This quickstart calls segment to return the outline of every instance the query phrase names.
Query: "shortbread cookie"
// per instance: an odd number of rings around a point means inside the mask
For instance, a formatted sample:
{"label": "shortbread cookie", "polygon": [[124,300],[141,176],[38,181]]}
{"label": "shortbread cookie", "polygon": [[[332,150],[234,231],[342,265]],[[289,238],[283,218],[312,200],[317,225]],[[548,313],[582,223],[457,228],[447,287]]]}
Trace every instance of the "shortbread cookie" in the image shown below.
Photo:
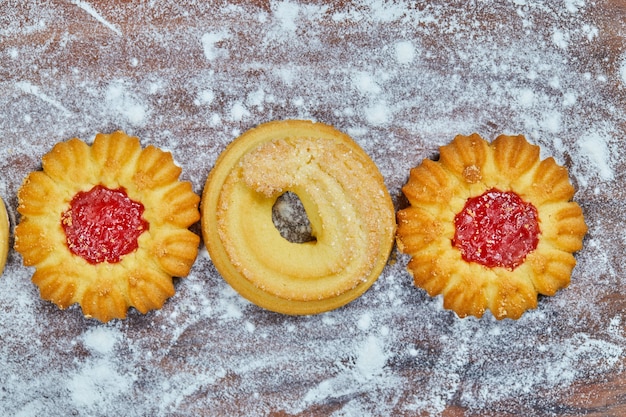
{"label": "shortbread cookie", "polygon": [[444,307],[454,310],[461,318],[471,314],[480,318],[488,308],[497,319],[519,318],[525,310],[537,307],[537,294],[552,295],[569,284],[571,272],[576,263],[573,252],[580,250],[587,229],[581,208],[573,201],[574,189],[569,181],[567,170],[550,158],[540,160],[540,147],[529,144],[523,136],[499,136],[490,144],[478,135],[457,136],[451,144],[441,147],[439,161],[425,160],[412,171],[403,191],[410,203],[409,207],[398,212],[397,244],[400,250],[412,257],[408,265],[416,285],[424,289],[432,296],[443,294]]}
{"label": "shortbread cookie", "polygon": [[8,256],[9,244],[9,236],[10,224],[6,207],[4,202],[0,197],[0,275],[4,270]]}
{"label": "shortbread cookie", "polygon": [[[393,244],[395,232],[395,215],[393,206],[382,177],[374,163],[351,138],[328,125],[307,121],[289,120],[266,123],[241,135],[221,154],[206,183],[201,209],[204,240],[215,266],[227,282],[247,299],[266,309],[287,314],[313,314],[337,308],[357,298],[373,284],[385,266]],[[296,194],[301,200],[310,222],[313,240],[302,243],[292,242],[282,237],[272,221],[272,208],[279,197],[288,192]]]}
{"label": "shortbread cookie", "polygon": [[200,238],[187,228],[199,220],[199,198],[192,190],[191,183],[178,181],[181,170],[174,162],[171,154],[151,146],[142,149],[139,139],[119,131],[111,134],[98,134],[91,146],[76,138],[57,144],[42,159],[43,170],[30,173],[18,193],[20,220],[15,232],[15,248],[23,257],[24,265],[36,267],[32,280],[39,287],[42,298],[51,301],[63,309],[75,303],[79,303],[85,316],[105,322],[115,318],[124,318],[129,307],[134,307],[142,313],[161,308],[165,300],[175,293],[172,277],[186,277],[196,258]]}

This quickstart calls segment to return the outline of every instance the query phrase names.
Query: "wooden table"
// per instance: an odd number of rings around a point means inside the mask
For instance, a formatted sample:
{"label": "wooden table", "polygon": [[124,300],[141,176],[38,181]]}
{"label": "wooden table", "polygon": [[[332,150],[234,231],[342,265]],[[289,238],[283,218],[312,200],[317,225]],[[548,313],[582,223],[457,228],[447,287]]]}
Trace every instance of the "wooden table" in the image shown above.
{"label": "wooden table", "polygon": [[568,168],[589,227],[570,286],[553,297],[540,299],[538,309],[526,313],[520,320],[460,319],[413,285],[405,269],[407,258],[395,252],[377,283],[364,296],[341,309],[313,317],[288,317],[264,311],[242,300],[217,274],[204,247],[188,278],[175,281],[177,292],[161,310],[143,316],[132,309],[127,320],[102,324],[83,318],[77,306],[63,311],[41,300],[19,255],[12,250],[0,284],[0,407],[3,415],[176,416],[196,415],[349,416],[621,416],[626,415],[624,248],[626,154],[622,145],[626,127],[626,3],[622,1],[560,1],[468,2],[296,1],[142,2],[52,1],[16,2],[0,3],[0,192],[16,225],[17,189],[29,171],[40,169],[40,159],[55,143],[76,136],[90,142],[98,131],[124,130],[148,143],[170,150],[198,195],[218,154],[235,136],[264,121],[297,117],[323,121],[349,133],[376,161],[398,208],[404,205],[400,190],[411,168],[425,158],[436,158],[438,148],[459,133],[477,132],[490,140],[501,133],[522,133]]}

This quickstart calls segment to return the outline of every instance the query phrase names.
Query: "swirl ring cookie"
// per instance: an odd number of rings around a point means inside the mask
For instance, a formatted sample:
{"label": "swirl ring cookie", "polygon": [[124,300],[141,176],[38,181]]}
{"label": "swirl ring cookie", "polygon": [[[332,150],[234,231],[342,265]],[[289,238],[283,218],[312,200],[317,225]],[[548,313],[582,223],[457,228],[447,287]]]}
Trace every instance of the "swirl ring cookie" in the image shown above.
{"label": "swirl ring cookie", "polygon": [[[395,232],[395,211],[382,177],[372,160],[350,137],[325,124],[296,120],[265,123],[241,135],[221,154],[207,180],[202,201],[202,228],[204,240],[214,264],[225,280],[243,296],[261,307],[277,312],[296,315],[319,313],[340,307],[358,297],[373,284],[385,266],[393,244]],[[292,242],[282,237],[272,221],[272,209],[278,198],[288,192],[296,194],[300,199],[311,224],[313,241],[302,243]]]}
{"label": "swirl ring cookie", "polygon": [[540,147],[529,144],[523,136],[499,136],[490,144],[478,135],[457,136],[451,144],[441,147],[439,161],[425,160],[412,171],[403,191],[411,206],[398,212],[397,244],[400,250],[412,257],[407,267],[417,285],[433,296],[443,293],[444,307],[453,310],[461,317],[470,315],[481,317],[488,308],[497,319],[520,317],[525,310],[537,307],[537,294],[552,295],[569,284],[571,272],[576,264],[573,252],[580,250],[587,229],[581,208],[572,199],[575,191],[569,181],[567,170],[550,158],[540,160]]}
{"label": "swirl ring cookie", "polygon": [[111,134],[98,134],[91,146],[76,138],[56,144],[42,159],[43,170],[30,172],[18,193],[18,211],[22,217],[15,231],[15,249],[22,255],[24,264],[37,268],[31,280],[39,287],[42,298],[51,301],[63,310],[74,303],[80,304],[84,315],[106,322],[114,318],[125,318],[129,307],[133,307],[142,313],[161,308],[165,300],[175,293],[172,277],[185,277],[196,259],[200,238],[187,228],[199,220],[199,197],[192,190],[191,183],[177,181],[182,169],[174,164],[172,155],[153,146],[142,148],[138,139],[119,131]]}

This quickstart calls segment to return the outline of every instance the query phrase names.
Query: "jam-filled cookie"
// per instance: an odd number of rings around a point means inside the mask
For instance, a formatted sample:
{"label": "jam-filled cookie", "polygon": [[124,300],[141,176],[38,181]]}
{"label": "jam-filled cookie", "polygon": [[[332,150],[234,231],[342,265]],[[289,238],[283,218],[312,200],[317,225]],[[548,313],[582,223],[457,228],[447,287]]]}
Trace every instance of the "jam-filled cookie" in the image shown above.
{"label": "jam-filled cookie", "polygon": [[580,206],[571,200],[575,191],[569,180],[567,170],[550,158],[540,160],[540,147],[528,143],[524,137],[501,135],[490,144],[478,135],[467,136],[458,135],[449,145],[441,147],[439,161],[427,159],[411,171],[409,179],[403,190],[411,206],[398,212],[397,244],[401,251],[411,256],[408,266],[416,285],[424,289],[432,296],[442,294],[445,308],[454,310],[461,318],[470,315],[481,317],[488,308],[496,318],[519,318],[525,310],[537,307],[537,294],[552,295],[569,284],[571,272],[576,263],[573,252],[580,250],[587,229]]}
{"label": "jam-filled cookie", "polygon": [[24,265],[36,267],[32,280],[39,287],[42,298],[51,301],[63,309],[75,303],[80,304],[84,315],[105,322],[115,318],[124,318],[129,307],[134,307],[142,313],[161,308],[165,300],[175,293],[172,277],[186,277],[197,256],[199,237],[187,228],[199,220],[199,196],[194,193],[190,183],[178,180],[181,170],[174,162],[171,154],[153,146],[141,147],[139,139],[118,131],[111,134],[98,134],[91,146],[76,138],[56,144],[42,159],[42,170],[30,172],[18,193],[18,211],[22,217],[15,231],[15,249],[22,254]]}
{"label": "jam-filled cookie", "polygon": [[9,233],[10,225],[7,210],[4,202],[0,197],[0,275],[4,270],[8,256],[9,244]]}

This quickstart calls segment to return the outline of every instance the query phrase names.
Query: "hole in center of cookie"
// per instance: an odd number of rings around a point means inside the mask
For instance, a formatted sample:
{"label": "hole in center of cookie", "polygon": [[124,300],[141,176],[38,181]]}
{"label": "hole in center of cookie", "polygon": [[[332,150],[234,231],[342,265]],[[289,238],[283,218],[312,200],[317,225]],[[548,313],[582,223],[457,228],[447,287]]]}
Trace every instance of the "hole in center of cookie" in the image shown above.
{"label": "hole in center of cookie", "polygon": [[316,240],[312,233],[311,224],[301,201],[295,193],[290,192],[286,192],[279,197],[275,203],[272,210],[272,219],[275,226],[283,238],[293,243],[304,243]]}

